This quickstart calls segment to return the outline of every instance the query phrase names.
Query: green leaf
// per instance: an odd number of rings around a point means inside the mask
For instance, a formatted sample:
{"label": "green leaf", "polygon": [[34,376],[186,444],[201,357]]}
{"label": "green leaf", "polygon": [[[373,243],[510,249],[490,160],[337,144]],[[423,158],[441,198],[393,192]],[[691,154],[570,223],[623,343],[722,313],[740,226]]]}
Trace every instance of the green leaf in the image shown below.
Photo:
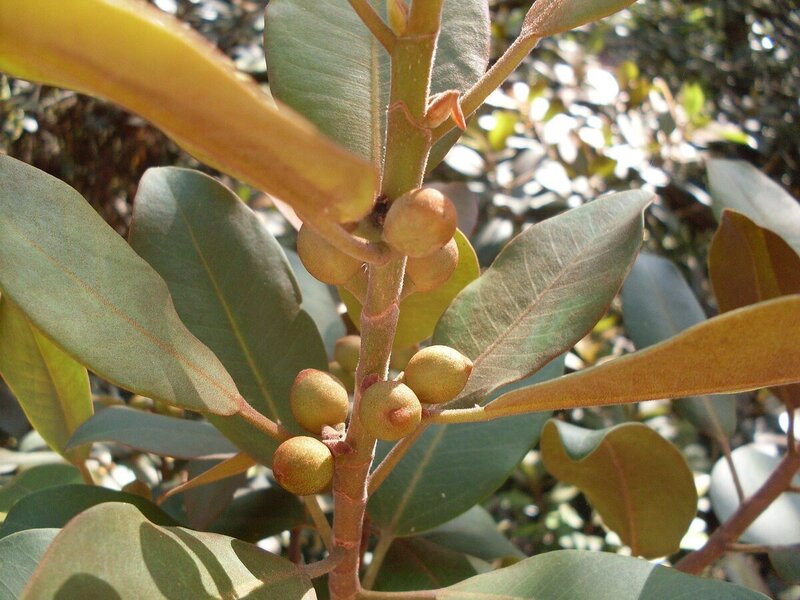
{"label": "green leaf", "polygon": [[[288,401],[289,391],[297,373],[306,368],[327,369],[327,357],[321,338],[312,319],[300,307],[301,296],[290,266],[280,246],[253,212],[228,189],[210,177],[196,171],[173,168],[149,169],[142,178],[137,192],[130,237],[131,246],[166,280],[179,316],[191,332],[212,350],[228,370],[241,393],[257,411],[296,430]],[[255,458],[269,465],[277,442],[257,430],[238,416],[210,419],[222,432]]]}
{"label": "green leaf", "polygon": [[0,302],[0,374],[12,390],[29,421],[50,447],[70,460],[80,461],[88,457],[88,449],[66,452],[65,447],[70,436],[79,425],[91,416],[93,411],[88,374],[85,368],[71,358],[44,336],[8,297],[1,297]]}
{"label": "green leaf", "polygon": [[525,555],[498,530],[498,526],[488,511],[480,506],[474,506],[470,509],[456,518],[441,525],[425,534],[425,539],[450,549],[477,557],[486,561],[509,557],[521,558]]}
{"label": "green leaf", "polygon": [[72,0],[57,12],[44,3],[0,0],[0,69],[13,76],[96,95],[118,103],[154,123],[197,158],[286,201],[312,219],[333,219],[343,222],[357,221],[372,209],[377,177],[371,165],[331,142],[298,114],[277,110],[269,96],[236,69],[233,63],[198,33],[163,12],[134,0]]}
{"label": "green leaf", "polygon": [[[622,294],[625,328],[639,350],[667,339],[706,319],[703,309],[676,266],[667,259],[643,253],[637,259],[623,287]],[[736,427],[736,406],[734,396],[705,395],[680,399],[676,403],[677,411],[704,433],[718,439],[726,439],[732,435]]]}
{"label": "green leaf", "polygon": [[277,487],[254,490],[237,496],[214,523],[210,526],[209,531],[226,535],[254,543],[260,540],[308,523],[305,507],[298,497]]}
{"label": "green leaf", "polygon": [[672,444],[644,424],[626,423],[608,429],[591,431],[563,422],[552,420],[545,425],[540,445],[544,467],[556,478],[579,488],[600,515],[607,526],[618,534],[624,543],[630,546],[633,554],[651,558],[668,555],[679,549],[681,540],[697,511],[697,495],[692,474],[679,450]]}
{"label": "green leaf", "polygon": [[[800,494],[787,492],[779,496],[740,536],[741,542],[765,545],[784,545],[800,543]],[[755,445],[750,444],[735,449],[731,454],[745,497],[750,497],[764,484],[780,462],[780,458],[766,454],[758,449]],[[709,496],[715,514],[721,523],[727,521],[739,506],[739,499],[727,461],[722,457],[712,469]],[[794,484],[800,484],[800,474],[795,479]]]}
{"label": "green leaf", "polygon": [[313,319],[322,337],[328,357],[333,356],[336,341],[347,334],[346,328],[338,312],[339,300],[327,285],[314,278],[305,268],[296,252],[283,248],[297,281],[302,294],[302,307]]}
{"label": "green leaf", "polygon": [[188,459],[206,456],[232,454],[238,450],[212,426],[204,422],[170,417],[123,407],[109,407],[99,412],[81,426],[73,435],[67,447],[75,447],[92,442],[116,442],[137,450],[170,457]]}
{"label": "green leaf", "polygon": [[473,360],[475,366],[465,389],[450,407],[468,406],[484,402],[489,392],[532,373],[569,348],[586,334],[603,314],[621,285],[641,244],[643,221],[642,212],[652,199],[651,194],[641,191],[613,194],[530,227],[507,245],[488,270],[457,297],[438,322],[433,342],[454,347]]}
{"label": "green leaf", "polygon": [[708,173],[714,211],[719,219],[724,208],[733,209],[747,216],[756,224],[777,234],[800,255],[800,204],[780,186],[749,163],[740,160],[713,159],[708,161]]}
{"label": "green leaf", "polygon": [[91,509],[75,518],[54,540],[22,595],[23,600],[54,598],[66,600],[85,600],[89,598],[136,598],[182,600],[221,598],[275,599],[314,598],[310,582],[296,565],[249,544],[220,535],[198,532],[178,527],[161,527],[150,522],[133,506],[121,504],[106,504]]}
{"label": "green leaf", "polygon": [[480,570],[475,567],[479,562],[462,553],[444,547],[422,538],[401,538],[393,541],[389,549],[376,579],[374,589],[380,591],[409,591],[441,588],[461,581],[489,568],[489,564],[483,564]]}
{"label": "green leaf", "polygon": [[708,600],[766,600],[766,596],[745,588],[721,581],[684,574],[674,569],[650,563],[644,560],[607,553],[563,550],[543,554],[493,572],[480,575],[440,591],[436,595],[437,600],[463,600],[466,596],[472,600],[602,600],[685,600],[690,598]]}
{"label": "green leaf", "polygon": [[18,531],[35,529],[64,527],[73,517],[93,506],[105,503],[122,503],[131,504],[141,511],[151,521],[165,525],[175,525],[175,521],[155,505],[142,497],[97,486],[79,485],[52,486],[29,494],[16,503],[10,510],[4,523],[0,528],[0,540]]}
{"label": "green leaf", "polygon": [[30,578],[48,547],[58,533],[59,529],[38,529],[16,533],[0,540],[0,600],[17,600],[20,596],[24,587]]}
{"label": "green leaf", "polygon": [[49,464],[36,466],[21,472],[0,488],[0,514],[5,513],[19,500],[33,492],[49,487],[70,484],[79,484],[83,483],[81,475],[77,468],[66,464]]}
{"label": "green leaf", "polygon": [[[419,534],[451,520],[491,494],[503,483],[525,454],[538,440],[541,429],[550,412],[480,424],[434,425],[425,431],[369,500],[368,511],[373,524],[386,535],[403,536]],[[563,361],[558,360],[536,374],[537,381],[563,373]],[[378,460],[390,449],[388,444],[378,444]]]}
{"label": "green leaf", "polygon": [[229,414],[236,413],[242,400],[232,380],[218,359],[186,329],[174,310],[166,285],[150,266],[133,251],[72,188],[45,173],[7,156],[0,156],[0,240],[0,289],[21,307],[38,329],[89,369],[118,386],[166,403],[195,410]]}
{"label": "green leaf", "polygon": [[[404,349],[430,337],[440,318],[457,295],[471,282],[477,279],[480,273],[477,257],[473,248],[464,234],[457,230],[455,236],[459,252],[459,262],[452,276],[438,288],[431,291],[413,293],[400,303],[400,315],[393,345],[394,349]],[[360,327],[361,303],[344,288],[339,288],[340,295],[356,327]]]}
{"label": "green leaf", "polygon": [[[208,530],[208,526],[230,505],[236,491],[247,484],[246,470],[256,463],[243,452],[225,460],[196,459],[189,461],[186,467],[188,481],[181,490],[184,494],[183,503],[186,514],[186,525],[197,530]],[[158,501],[163,507],[164,495]]]}
{"label": "green leaf", "polygon": [[[364,25],[346,0],[329,0],[323,3],[312,0],[273,0],[268,7],[265,24],[265,47],[271,91],[277,99],[287,104],[308,118],[330,137],[358,155],[376,164],[380,164],[384,140],[386,106],[389,100],[390,74],[389,56]],[[454,88],[464,92],[484,73],[488,59],[490,34],[487,6],[484,0],[449,0],[444,2],[441,33],[438,40],[431,85],[433,94]],[[385,1],[373,0],[373,4],[380,13],[385,13]]]}
{"label": "green leaf", "polygon": [[746,391],[800,380],[800,351],[795,332],[800,330],[800,295],[794,295],[735,310],[696,325],[672,338],[644,350],[557,379],[504,394],[485,408],[482,418],[495,418],[539,410],[550,410],[624,403],[655,399],[682,397],[713,393]]}
{"label": "green leaf", "polygon": [[613,14],[632,4],[636,0],[538,0],[529,11],[524,20],[520,37],[527,38],[532,37],[541,38],[570,30]]}

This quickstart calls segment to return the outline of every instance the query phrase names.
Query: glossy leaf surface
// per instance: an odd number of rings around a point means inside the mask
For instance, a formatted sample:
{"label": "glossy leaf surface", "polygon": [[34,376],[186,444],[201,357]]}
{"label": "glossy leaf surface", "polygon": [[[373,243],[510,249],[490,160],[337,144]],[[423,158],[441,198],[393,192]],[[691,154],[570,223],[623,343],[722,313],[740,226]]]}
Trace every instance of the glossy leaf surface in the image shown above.
{"label": "glossy leaf surface", "polygon": [[683,397],[713,393],[742,391],[800,380],[800,351],[795,332],[800,330],[800,296],[795,295],[732,311],[694,326],[674,337],[649,348],[561,378],[504,394],[485,409],[486,416],[516,414],[534,410],[555,409],[625,403],[653,399]]}
{"label": "glossy leaf surface", "polygon": [[31,323],[23,312],[6,296],[0,299],[0,374],[12,390],[29,421],[50,447],[63,455],[69,460],[83,460],[88,454],[85,449],[68,452],[64,449],[70,436],[79,425],[91,416],[93,411],[87,370],[50,341]]}
{"label": "glossy leaf surface", "polygon": [[[778,497],[745,531],[740,538],[741,542],[765,545],[784,545],[800,543],[800,495],[787,492]],[[769,456],[752,444],[736,448],[731,454],[745,497],[753,495],[768,478],[780,461],[779,457]],[[730,518],[740,504],[727,461],[719,459],[712,470],[709,496],[715,514],[721,523]],[[800,474],[795,479],[794,483],[800,485]]]}
{"label": "glossy leaf surface", "polygon": [[[381,161],[390,84],[390,63],[388,54],[364,25],[346,0],[332,0],[322,3],[311,0],[273,0],[266,11],[265,46],[271,91],[275,96],[307,117],[334,140],[376,165]],[[438,41],[432,78],[432,94],[452,89],[466,91],[485,71],[489,53],[489,23],[487,5],[483,0],[446,0],[443,7],[442,28]],[[371,1],[380,14],[385,12],[385,1]]]}
{"label": "glossy leaf surface", "polygon": [[45,173],[7,156],[0,156],[0,240],[0,289],[19,306],[38,329],[92,371],[121,387],[166,403],[195,410],[231,414],[238,411],[241,398],[233,381],[217,358],[189,332],[176,313],[166,285],[154,270],[130,248],[72,188]]}
{"label": "glossy leaf surface", "polygon": [[95,505],[107,503],[125,503],[133,506],[153,522],[166,525],[176,524],[172,518],[152,503],[140,496],[117,491],[97,486],[77,485],[66,485],[46,488],[28,495],[15,504],[9,512],[5,521],[0,528],[0,539],[19,531],[34,529],[64,527],[73,517]]}
{"label": "glossy leaf surface", "polygon": [[544,428],[541,441],[542,460],[546,469],[559,480],[578,487],[601,516],[606,525],[618,534],[624,543],[630,546],[633,554],[650,558],[668,555],[678,550],[680,542],[697,511],[697,495],[692,474],[679,450],[649,427],[638,423],[627,423],[608,429],[593,431],[558,421],[549,421]]}
{"label": "glossy leaf surface", "polygon": [[83,480],[78,469],[70,465],[57,463],[36,466],[21,472],[0,488],[0,516],[7,512],[18,500],[36,491],[49,487],[70,484],[82,484]]}
{"label": "glossy leaf surface", "polygon": [[306,121],[290,111],[278,111],[271,100],[253,82],[237,73],[232,63],[201,36],[156,8],[131,0],[63,0],[56,11],[47,1],[0,1],[0,69],[14,76],[107,98],[153,122],[193,155],[210,165],[277,196],[313,218],[325,218],[343,221],[355,221],[371,209],[376,182],[372,167],[327,139]]}
{"label": "glossy leaf surface", "polygon": [[[397,536],[415,535],[436,527],[458,516],[489,495],[502,484],[530,447],[537,443],[542,426],[551,413],[541,413],[480,424],[436,425],[429,427],[415,443],[368,502],[368,512],[374,525],[382,529],[384,533]],[[539,381],[560,375],[563,371],[563,361],[555,361],[535,375]],[[378,448],[378,461],[389,449],[389,444],[380,444]]]}
{"label": "glossy leaf surface", "polygon": [[653,564],[643,560],[606,553],[562,550],[539,555],[503,569],[480,575],[440,591],[436,595],[437,600],[529,600],[533,597],[537,600],[685,600],[689,598],[708,600],[766,600],[766,596],[745,588],[712,579],[691,576],[679,572],[674,569]]}
{"label": "glossy leaf surface", "polygon": [[785,240],[796,252],[800,253],[800,204],[779,185],[748,162],[739,160],[713,159],[708,161],[708,175],[714,210],[719,218],[723,209],[727,208],[735,210],[747,216],[756,224],[777,234]]}
{"label": "glossy leaf surface", "polygon": [[160,455],[186,459],[207,456],[233,454],[237,452],[237,448],[218,432],[213,426],[201,421],[182,419],[121,407],[109,407],[99,412],[81,426],[71,438],[69,448],[91,442],[115,442],[142,451]]}
{"label": "glossy leaf surface", "polygon": [[[179,315],[190,331],[212,350],[228,370],[245,399],[261,413],[292,428],[293,420],[288,404],[289,391],[297,373],[304,368],[326,369],[326,352],[314,322],[300,307],[301,298],[298,286],[282,249],[255,214],[228,189],[214,179],[196,171],[173,168],[150,169],[141,180],[136,197],[130,240],[132,247],[154,267],[167,283]],[[237,415],[226,419],[211,417],[212,422],[241,448],[268,465],[277,442],[259,432]]]}
{"label": "glossy leaf surface", "polygon": [[[455,237],[459,252],[459,261],[455,271],[447,281],[438,288],[427,292],[413,293],[400,303],[400,315],[394,342],[394,349],[404,349],[430,337],[433,333],[439,319],[460,291],[480,276],[480,270],[476,254],[466,237],[460,231],[456,231]],[[360,324],[361,303],[345,289],[340,288],[340,294],[348,310],[349,315],[358,328]]]}
{"label": "glossy leaf surface", "polygon": [[[66,600],[94,598],[202,599],[213,598],[243,598],[267,600],[280,598],[315,599],[310,582],[295,565],[252,545],[220,535],[198,532],[178,527],[161,527],[150,522],[133,506],[118,504],[106,504],[89,510],[75,518],[54,540],[21,597],[27,600],[38,598],[62,598]],[[104,556],[104,561],[97,561],[97,555]]]}
{"label": "glossy leaf surface", "polygon": [[[669,260],[643,252],[637,259],[623,287],[622,294],[625,329],[639,350],[669,338],[706,319],[703,309],[676,266]],[[680,399],[676,403],[677,411],[703,432],[717,439],[730,437],[736,428],[736,406],[734,396],[705,395]]]}
{"label": "glossy leaf surface", "polygon": [[46,550],[59,531],[58,529],[38,529],[18,532],[0,540],[0,600],[18,600],[27,582],[35,570]]}
{"label": "glossy leaf surface", "polygon": [[437,324],[433,342],[454,347],[473,360],[475,366],[465,389],[450,406],[468,406],[484,402],[489,391],[533,373],[581,339],[601,317],[621,285],[641,244],[643,223],[642,212],[652,199],[649,193],[638,191],[618,193],[595,201],[530,227],[508,244],[487,271],[456,298]]}

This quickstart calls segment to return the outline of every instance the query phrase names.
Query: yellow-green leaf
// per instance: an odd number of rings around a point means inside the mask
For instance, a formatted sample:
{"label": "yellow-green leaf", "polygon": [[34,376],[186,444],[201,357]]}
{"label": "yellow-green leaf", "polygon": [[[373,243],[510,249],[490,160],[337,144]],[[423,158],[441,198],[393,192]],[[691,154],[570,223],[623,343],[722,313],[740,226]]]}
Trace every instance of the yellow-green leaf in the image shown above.
{"label": "yellow-green leaf", "polygon": [[504,394],[485,407],[485,415],[492,418],[535,411],[625,403],[652,399],[684,397],[713,393],[737,392],[800,381],[800,346],[797,342],[797,333],[800,329],[800,294],[761,303],[729,312],[694,326],[671,338],[646,349],[567,376]]}
{"label": "yellow-green leaf", "polygon": [[172,488],[160,498],[159,503],[172,495],[183,492],[246,472],[251,467],[257,463],[245,453],[239,453],[220,462],[211,468],[184,483]]}
{"label": "yellow-green leaf", "polygon": [[342,221],[355,221],[371,209],[376,180],[372,166],[330,141],[303,118],[289,110],[278,111],[271,100],[254,83],[235,71],[233,64],[196,32],[146,3],[130,0],[61,0],[56,4],[46,0],[0,0],[0,69],[14,76],[75,90],[111,100],[149,120],[202,161],[281,198],[312,219],[327,218]]}
{"label": "yellow-green leaf", "polygon": [[[462,232],[457,230],[455,236],[459,253],[459,262],[452,276],[438,288],[428,292],[413,293],[400,303],[400,315],[394,343],[394,349],[407,348],[431,336],[439,319],[459,292],[480,275],[480,269],[475,251]],[[358,328],[360,326],[361,303],[345,289],[340,288],[340,294],[351,318]]]}
{"label": "yellow-green leaf", "polygon": [[667,555],[678,550],[680,542],[696,512],[697,496],[692,474],[679,450],[653,430],[641,423],[626,423],[612,428],[596,431],[583,429],[567,423],[551,420],[545,425],[541,440],[542,459],[546,469],[559,480],[578,487],[601,516],[607,526],[618,534],[624,543],[630,546],[633,554],[651,558]]}
{"label": "yellow-green leaf", "polygon": [[92,415],[93,411],[87,370],[44,336],[28,319],[24,313],[7,297],[1,297],[0,302],[0,374],[12,390],[29,421],[50,446],[69,460],[80,461],[88,456],[87,449],[75,449],[68,451],[66,447],[72,433]]}
{"label": "yellow-green leaf", "polygon": [[526,16],[523,23],[522,36],[539,38],[552,35],[573,29],[613,14],[632,4],[636,0],[537,0]]}

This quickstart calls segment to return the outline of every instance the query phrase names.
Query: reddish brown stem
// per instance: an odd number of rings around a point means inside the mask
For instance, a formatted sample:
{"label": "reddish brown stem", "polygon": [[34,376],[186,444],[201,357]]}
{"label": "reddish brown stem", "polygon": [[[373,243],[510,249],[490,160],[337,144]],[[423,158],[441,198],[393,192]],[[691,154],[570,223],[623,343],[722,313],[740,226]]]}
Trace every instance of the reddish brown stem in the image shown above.
{"label": "reddish brown stem", "polygon": [[789,488],[795,475],[800,468],[800,453],[796,451],[786,454],[775,470],[757,492],[742,503],[732,516],[715,531],[702,548],[687,555],[675,564],[675,568],[681,571],[692,574],[698,574],[724,554],[731,544],[737,541],[742,534],[769,506],[774,500]]}

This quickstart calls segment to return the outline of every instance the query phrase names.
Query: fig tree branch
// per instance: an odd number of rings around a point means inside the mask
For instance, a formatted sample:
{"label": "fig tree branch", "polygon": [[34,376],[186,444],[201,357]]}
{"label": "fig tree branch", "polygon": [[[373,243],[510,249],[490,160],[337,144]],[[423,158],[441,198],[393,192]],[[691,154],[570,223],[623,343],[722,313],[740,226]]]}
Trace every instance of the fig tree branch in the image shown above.
{"label": "fig tree branch", "polygon": [[372,6],[367,0],[348,0],[350,5],[373,35],[388,53],[392,53],[397,38],[388,25],[382,19]]}

